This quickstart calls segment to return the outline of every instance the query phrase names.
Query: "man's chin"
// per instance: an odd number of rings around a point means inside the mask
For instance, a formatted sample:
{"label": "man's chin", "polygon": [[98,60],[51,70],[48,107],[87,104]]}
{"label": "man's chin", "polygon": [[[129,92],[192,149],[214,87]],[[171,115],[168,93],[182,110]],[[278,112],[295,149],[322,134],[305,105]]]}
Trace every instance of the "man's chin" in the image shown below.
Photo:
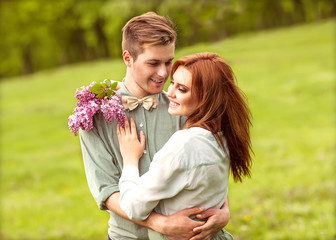
{"label": "man's chin", "polygon": [[153,87],[150,92],[150,94],[158,94],[162,92],[163,91],[163,87],[159,87],[161,88],[157,88],[153,89]]}

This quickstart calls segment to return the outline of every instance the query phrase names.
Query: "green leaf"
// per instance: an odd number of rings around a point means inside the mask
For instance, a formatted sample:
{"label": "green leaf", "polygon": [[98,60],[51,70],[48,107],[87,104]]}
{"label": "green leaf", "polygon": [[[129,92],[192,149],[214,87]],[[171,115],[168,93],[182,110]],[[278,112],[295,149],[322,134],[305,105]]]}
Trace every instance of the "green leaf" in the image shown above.
{"label": "green leaf", "polygon": [[110,89],[111,90],[108,90],[106,94],[109,99],[111,96],[114,92],[114,91]]}
{"label": "green leaf", "polygon": [[119,82],[113,82],[110,87],[111,87],[112,91],[113,90],[117,87],[118,83]]}
{"label": "green leaf", "polygon": [[98,95],[97,93],[97,97],[104,97],[105,96],[105,92],[101,91],[103,92],[100,92]]}
{"label": "green leaf", "polygon": [[100,94],[102,91],[103,93],[102,89],[102,85],[99,83],[97,83],[91,87],[90,90],[92,92],[96,94]]}
{"label": "green leaf", "polygon": [[109,87],[111,86],[111,81],[108,79],[106,79],[102,82],[105,84]]}

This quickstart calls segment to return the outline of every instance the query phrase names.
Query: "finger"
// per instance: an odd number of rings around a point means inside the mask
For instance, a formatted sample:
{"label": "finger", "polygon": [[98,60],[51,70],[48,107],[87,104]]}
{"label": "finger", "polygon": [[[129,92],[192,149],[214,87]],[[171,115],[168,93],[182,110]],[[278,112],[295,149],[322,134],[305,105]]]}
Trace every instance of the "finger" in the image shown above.
{"label": "finger", "polygon": [[119,144],[122,144],[123,140],[123,137],[125,137],[125,129],[121,126],[120,125],[117,129],[117,136]]}
{"label": "finger", "polygon": [[207,222],[201,221],[197,221],[193,220],[196,226],[195,228],[197,228],[202,226]]}
{"label": "finger", "polygon": [[119,132],[121,138],[124,134],[125,136],[125,130],[122,126],[118,124],[117,129]]}
{"label": "finger", "polygon": [[125,122],[125,126],[124,131],[125,129],[125,134],[128,134],[130,132],[129,121],[127,117],[126,116]]}
{"label": "finger", "polygon": [[135,122],[133,118],[132,117],[130,122],[131,126],[131,133],[136,133],[136,127]]}
{"label": "finger", "polygon": [[145,136],[143,131],[140,131],[140,140],[141,146],[144,150],[146,145],[145,140]]}
{"label": "finger", "polygon": [[194,207],[196,208],[192,208],[183,210],[184,214],[187,216],[196,215],[202,213],[204,211],[204,207]]}
{"label": "finger", "polygon": [[202,238],[202,240],[206,239],[205,236],[206,235],[202,233],[198,233],[198,234],[193,236],[190,240],[201,240]]}
{"label": "finger", "polygon": [[197,227],[193,229],[194,234],[198,234],[202,232],[202,226],[198,227]]}
{"label": "finger", "polygon": [[125,118],[125,124],[126,122],[127,120],[128,122],[128,117],[126,115]]}
{"label": "finger", "polygon": [[211,209],[209,209],[205,211],[196,215],[196,216],[198,219],[202,219],[207,218],[213,215],[214,215],[214,211]]}
{"label": "finger", "polygon": [[208,224],[204,224],[201,226],[195,227],[193,230],[193,232],[197,234],[204,231],[209,229],[207,225]]}

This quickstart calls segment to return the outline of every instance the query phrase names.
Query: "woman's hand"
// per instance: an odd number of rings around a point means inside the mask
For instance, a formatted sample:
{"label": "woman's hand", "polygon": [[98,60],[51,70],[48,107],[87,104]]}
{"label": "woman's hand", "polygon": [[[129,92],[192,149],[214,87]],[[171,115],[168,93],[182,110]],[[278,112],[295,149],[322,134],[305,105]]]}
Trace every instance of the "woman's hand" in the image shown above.
{"label": "woman's hand", "polygon": [[124,166],[129,165],[134,165],[138,167],[138,163],[140,158],[143,154],[145,147],[145,136],[143,132],[141,130],[140,135],[140,141],[139,141],[134,120],[131,117],[130,124],[129,123],[128,118],[126,118],[125,121],[125,128],[122,128],[118,123],[117,128],[117,135],[120,147],[120,149],[123,159],[123,164]]}

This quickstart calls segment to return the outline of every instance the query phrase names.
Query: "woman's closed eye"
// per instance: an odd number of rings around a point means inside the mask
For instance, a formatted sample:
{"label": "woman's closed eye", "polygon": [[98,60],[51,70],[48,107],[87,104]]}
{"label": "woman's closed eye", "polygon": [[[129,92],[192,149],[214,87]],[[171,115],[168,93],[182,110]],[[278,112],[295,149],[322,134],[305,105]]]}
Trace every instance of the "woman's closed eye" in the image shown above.
{"label": "woman's closed eye", "polygon": [[[183,93],[189,92],[188,91],[188,89],[180,85],[179,87],[178,85],[178,91],[182,92]],[[172,80],[170,84],[172,86],[174,86],[175,82]]]}
{"label": "woman's closed eye", "polygon": [[178,90],[183,93],[189,92],[188,91],[188,89],[183,88],[179,88]]}

